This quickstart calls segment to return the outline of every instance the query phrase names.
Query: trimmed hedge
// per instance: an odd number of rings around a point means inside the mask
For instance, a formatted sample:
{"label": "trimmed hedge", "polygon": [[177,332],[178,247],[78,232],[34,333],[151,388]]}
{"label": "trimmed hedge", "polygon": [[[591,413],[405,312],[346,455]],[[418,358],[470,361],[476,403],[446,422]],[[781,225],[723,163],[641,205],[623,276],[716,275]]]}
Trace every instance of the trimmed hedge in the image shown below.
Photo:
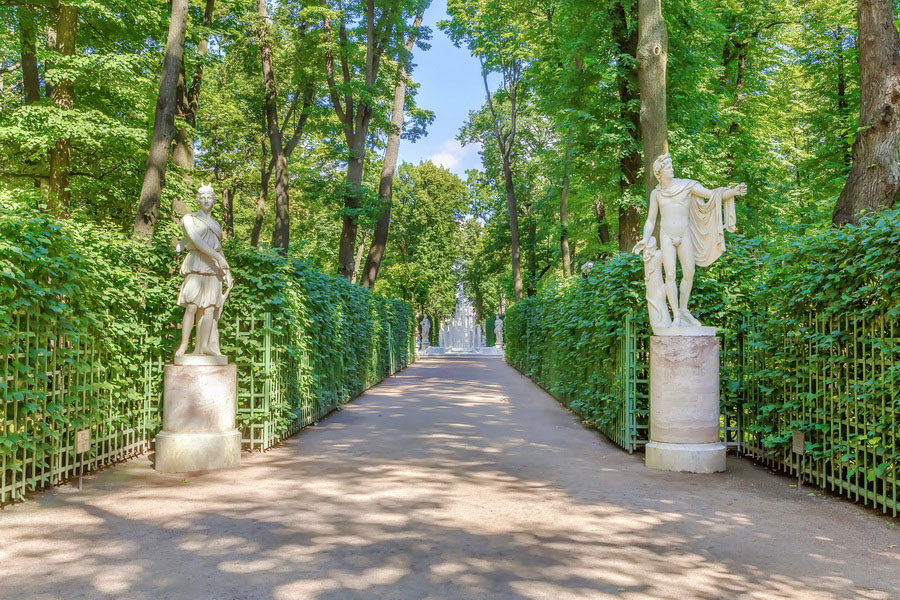
{"label": "trimmed hedge", "polygon": [[[900,252],[900,211],[886,211],[860,225],[801,232],[781,229],[777,243],[728,235],[728,252],[712,267],[698,272],[691,300],[692,311],[705,324],[722,328],[726,337],[722,358],[723,414],[736,421],[740,435],[736,445],[793,470],[790,442],[793,431],[805,432],[809,477],[823,486],[827,484],[896,511],[900,446]],[[634,316],[640,337],[648,336],[640,257],[630,254],[620,254],[594,267],[585,278],[573,278],[517,303],[506,312],[505,331],[507,361],[600,428],[614,420],[624,401],[615,386],[617,349],[626,315]]]}
{"label": "trimmed hedge", "polygon": [[[180,336],[181,309],[175,303],[181,279],[176,273],[180,260],[171,247],[169,232],[162,232],[150,246],[98,225],[71,220],[62,223],[7,196],[0,197],[0,504],[20,498],[29,490],[60,482],[74,473],[74,431],[90,427],[95,444],[86,459],[89,469],[145,451],[160,425],[161,366],[170,360]],[[406,303],[378,296],[341,278],[324,275],[304,262],[277,254],[246,249],[231,241],[225,248],[236,282],[220,323],[222,349],[239,368],[239,422],[247,446],[265,448],[337,407],[414,359],[415,317]]]}

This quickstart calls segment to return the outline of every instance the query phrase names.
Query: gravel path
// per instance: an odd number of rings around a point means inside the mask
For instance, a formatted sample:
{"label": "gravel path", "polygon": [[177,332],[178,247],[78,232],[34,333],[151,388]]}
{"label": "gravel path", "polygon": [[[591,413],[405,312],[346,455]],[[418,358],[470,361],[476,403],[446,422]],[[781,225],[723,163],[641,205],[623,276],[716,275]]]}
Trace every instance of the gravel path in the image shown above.
{"label": "gravel path", "polygon": [[835,497],[799,494],[788,479],[745,460],[730,458],[727,474],[693,475],[645,470],[640,454],[628,455],[585,427],[555,401],[500,360],[424,359],[366,393],[341,411],[265,454],[245,455],[241,469],[182,477],[154,473],[149,455],[89,477],[81,494],[69,486],[33,496],[28,502],[0,511],[0,598],[309,599],[322,600],[500,598],[551,599],[715,599],[754,598],[867,599],[900,598],[900,524]]}

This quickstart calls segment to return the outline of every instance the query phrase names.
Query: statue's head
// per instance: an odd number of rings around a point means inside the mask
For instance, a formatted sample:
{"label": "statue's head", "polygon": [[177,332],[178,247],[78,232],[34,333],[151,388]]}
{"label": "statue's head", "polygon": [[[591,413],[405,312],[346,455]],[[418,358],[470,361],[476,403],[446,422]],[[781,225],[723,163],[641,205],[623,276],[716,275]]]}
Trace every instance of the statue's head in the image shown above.
{"label": "statue's head", "polygon": [[208,183],[203,185],[198,189],[197,198],[198,203],[203,210],[208,211],[210,210],[216,201],[216,195],[212,186]]}
{"label": "statue's head", "polygon": [[653,173],[658,182],[661,178],[661,175],[664,173],[670,178],[674,177],[674,172],[671,158],[668,152],[657,157],[653,163],[652,167]]}

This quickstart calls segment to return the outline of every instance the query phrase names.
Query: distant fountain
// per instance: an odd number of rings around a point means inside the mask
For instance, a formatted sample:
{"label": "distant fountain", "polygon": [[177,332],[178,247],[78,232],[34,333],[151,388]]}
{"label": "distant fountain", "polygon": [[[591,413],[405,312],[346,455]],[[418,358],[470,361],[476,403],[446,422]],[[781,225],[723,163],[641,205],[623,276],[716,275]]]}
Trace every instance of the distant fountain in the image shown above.
{"label": "distant fountain", "polygon": [[453,317],[448,321],[442,323],[439,332],[439,346],[429,348],[423,353],[427,355],[438,354],[501,354],[498,350],[492,347],[485,347],[485,335],[483,325],[478,324],[475,309],[471,302],[465,296],[462,283],[458,283],[457,304]]}

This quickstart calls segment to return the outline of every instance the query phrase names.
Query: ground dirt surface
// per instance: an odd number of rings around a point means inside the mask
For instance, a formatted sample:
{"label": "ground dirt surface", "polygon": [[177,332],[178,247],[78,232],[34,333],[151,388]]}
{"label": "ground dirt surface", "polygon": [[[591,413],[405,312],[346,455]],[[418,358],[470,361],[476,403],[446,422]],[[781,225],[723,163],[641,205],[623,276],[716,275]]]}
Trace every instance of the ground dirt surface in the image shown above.
{"label": "ground dirt surface", "polygon": [[549,396],[499,359],[433,359],[421,360],[367,392],[338,413],[264,454],[244,454],[241,469],[182,476],[155,473],[148,455],[87,478],[83,493],[68,486],[36,495],[24,503],[0,511],[0,599],[80,598],[353,600],[376,599],[725,599],[750,598],[869,599],[900,598],[900,547],[900,524],[849,502],[823,494],[809,496],[789,486],[791,481],[745,459],[729,458],[729,473],[704,476],[646,470],[640,454],[628,455],[585,426]]}

